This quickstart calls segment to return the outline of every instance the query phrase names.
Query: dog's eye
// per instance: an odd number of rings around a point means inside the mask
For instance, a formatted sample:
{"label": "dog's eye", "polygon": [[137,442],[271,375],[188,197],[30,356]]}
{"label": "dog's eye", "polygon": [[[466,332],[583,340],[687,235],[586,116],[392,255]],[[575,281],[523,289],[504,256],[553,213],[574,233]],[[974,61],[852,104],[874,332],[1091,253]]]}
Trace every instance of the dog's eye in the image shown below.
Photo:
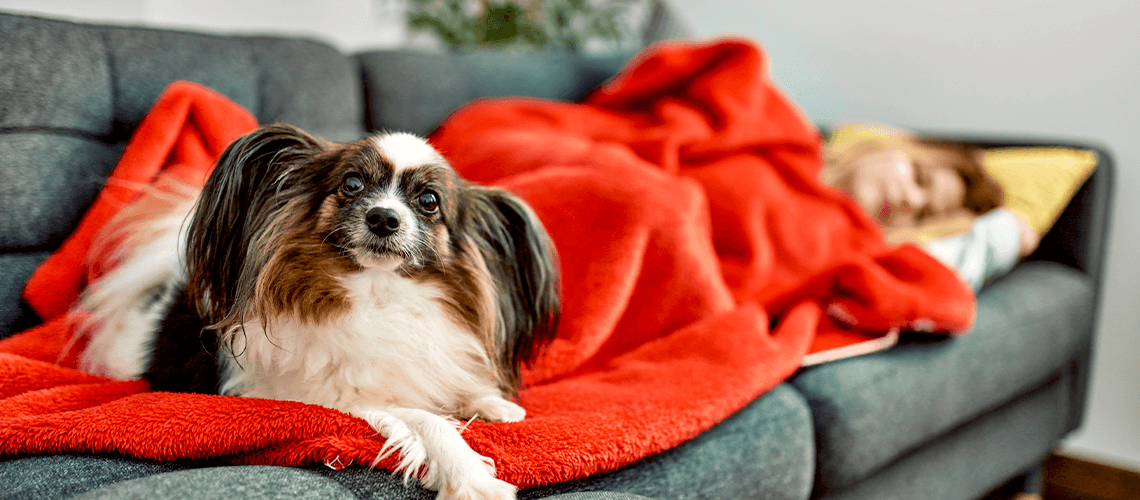
{"label": "dog's eye", "polygon": [[349,196],[355,196],[360,194],[364,189],[364,182],[360,175],[356,173],[349,173],[343,180],[341,189],[343,193]]}
{"label": "dog's eye", "polygon": [[439,200],[438,195],[434,192],[429,190],[423,193],[418,197],[417,202],[421,211],[426,214],[433,214],[437,212],[439,208]]}

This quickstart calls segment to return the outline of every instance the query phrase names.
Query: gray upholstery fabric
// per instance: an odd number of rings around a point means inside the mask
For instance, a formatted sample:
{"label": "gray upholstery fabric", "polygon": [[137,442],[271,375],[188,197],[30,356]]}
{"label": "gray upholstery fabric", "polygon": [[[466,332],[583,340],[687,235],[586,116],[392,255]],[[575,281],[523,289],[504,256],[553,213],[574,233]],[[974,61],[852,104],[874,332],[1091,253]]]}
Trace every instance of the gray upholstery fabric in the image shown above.
{"label": "gray upholstery fabric", "polygon": [[737,413],[706,432],[674,449],[648,458],[625,468],[579,480],[526,492],[520,498],[542,498],[549,494],[579,490],[600,490],[624,492],[660,499],[715,499],[738,498],[763,499],[803,499],[808,497],[812,488],[814,449],[809,409],[801,396],[786,384],[782,384]]}
{"label": "gray upholstery fabric", "polygon": [[973,500],[982,497],[1008,480],[1041,464],[1041,458],[1049,453],[1064,434],[1065,424],[1064,413],[1056,411],[1070,403],[1067,379],[1055,379],[1047,384],[1015,399],[1010,403],[992,412],[988,412],[969,425],[957,428],[913,453],[905,455],[872,476],[839,491],[818,490],[815,497],[830,500]]}
{"label": "gray upholstery fabric", "polygon": [[6,48],[0,57],[0,90],[6,98],[0,101],[0,127],[44,127],[93,135],[112,142],[126,139],[165,87],[177,79],[199,82],[221,93],[250,110],[261,122],[284,121],[333,140],[355,139],[362,134],[362,98],[356,62],[326,45],[302,39],[212,35],[156,29],[97,26],[0,13],[0,43]]}
{"label": "gray upholstery fabric", "polygon": [[56,248],[67,237],[78,223],[84,211],[95,199],[122,152],[122,144],[109,144],[83,136],[49,132],[29,131],[24,129],[0,135],[0,213],[6,214],[0,220],[0,251],[21,251]]}
{"label": "gray upholstery fabric", "polygon": [[547,498],[546,500],[650,500],[643,496],[630,494],[609,492],[576,492],[571,493],[556,495]]}
{"label": "gray upholstery fabric", "polygon": [[164,463],[121,457],[75,455],[49,456],[15,458],[0,462],[0,498],[24,499],[87,498],[253,498],[260,499],[306,497],[297,492],[311,492],[313,497],[352,498],[363,500],[430,500],[435,498],[435,493],[423,489],[413,482],[405,487],[401,477],[388,472],[354,467],[335,472],[320,464],[304,468],[290,468],[255,466],[228,466],[209,462],[197,463]]}
{"label": "gray upholstery fabric", "polygon": [[39,252],[35,253],[18,253],[0,254],[0,340],[39,321],[32,312],[21,303],[21,294],[24,284],[41,262],[47,258],[48,252]]}
{"label": "gray upholstery fabric", "polygon": [[111,72],[103,39],[92,29],[33,18],[0,14],[0,44],[4,49],[0,56],[0,127],[39,127],[80,131],[84,133],[103,136],[111,133],[114,105],[111,88]]}
{"label": "gray upholstery fabric", "polygon": [[107,56],[114,66],[115,123],[122,128],[130,128],[140,122],[157,98],[170,82],[184,80],[200,83],[228,97],[259,117],[257,85],[258,69],[255,65],[253,54],[246,43],[221,43],[217,38],[206,35],[145,29],[111,28],[102,31],[108,50]]}
{"label": "gray upholstery fabric", "polygon": [[69,456],[45,455],[18,459],[0,460],[0,498],[17,500],[50,500],[66,498],[106,485],[181,469],[178,465],[112,457],[94,456]]}
{"label": "gray upholstery fabric", "polygon": [[[307,469],[338,483],[344,488],[354,493],[359,500],[401,499],[414,500],[433,500],[437,493],[422,488],[412,480],[406,486],[400,476],[381,471],[370,470],[359,467],[354,467],[338,471],[334,471],[322,466],[314,466]],[[628,493],[592,491],[586,488],[565,488],[566,493],[550,496],[550,489],[533,489],[520,492],[520,499],[535,498],[566,500],[634,500],[646,498]]]}
{"label": "gray upholstery fabric", "polygon": [[[114,68],[116,122],[134,128],[168,84],[176,80],[188,80],[203,84],[223,94],[252,112],[262,124],[282,120],[316,135],[335,140],[350,140],[362,136],[361,99],[358,75],[351,59],[332,48],[312,41],[279,38],[227,37],[169,31],[132,28],[106,28],[104,34]],[[303,61],[303,71],[296,66]]]}
{"label": "gray upholstery fabric", "polygon": [[802,372],[791,381],[810,403],[815,421],[818,454],[817,489],[836,490],[859,480],[903,454],[1044,381],[1077,354],[1091,334],[1093,290],[1086,275],[1055,263],[1035,262],[1019,266],[1010,275],[984,289],[979,298],[976,328],[967,335],[956,339],[907,342],[885,353],[823,365]]}
{"label": "gray upholstery fabric", "polygon": [[1090,182],[1086,182],[1077,192],[1056,223],[1042,238],[1041,244],[1028,260],[1042,260],[1062,263],[1083,271],[1099,282],[1103,277],[1106,250],[1111,221],[1110,215],[1114,196],[1113,190],[1115,169],[1111,158],[1104,149],[1082,144],[1072,144],[1071,147],[1092,149],[1098,152],[1098,164]]}
{"label": "gray upholstery fabric", "polygon": [[131,499],[147,500],[159,498],[171,500],[188,499],[238,499],[283,500],[306,499],[349,500],[357,498],[354,494],[333,481],[303,469],[265,466],[207,468],[170,472],[124,481],[75,496],[76,500],[108,500]]}
{"label": "gray upholstery fabric", "polygon": [[[437,493],[420,488],[414,481],[405,486],[401,477],[386,472],[355,467],[335,472],[322,466],[295,468],[260,466],[201,466],[193,464],[166,463],[102,456],[49,455],[0,461],[0,499],[41,500],[69,498],[78,500],[161,499],[283,499],[433,500]],[[642,500],[646,497],[623,493],[580,491],[547,497],[558,500]]]}
{"label": "gray upholstery fabric", "polygon": [[470,101],[484,97],[522,96],[571,101],[579,100],[616,71],[632,54],[598,57],[586,57],[568,53],[551,52],[537,53],[509,53],[489,51],[441,53],[390,50],[367,52],[357,56],[363,72],[367,108],[368,130],[402,131],[425,135],[433,131],[448,114]]}
{"label": "gray upholstery fabric", "polygon": [[362,85],[358,66],[354,58],[344,55],[325,45],[311,41],[279,38],[257,37],[246,39],[252,50],[255,63],[259,69],[258,118],[261,123],[280,122],[295,125],[313,134],[337,142],[355,141],[363,136],[365,122]]}

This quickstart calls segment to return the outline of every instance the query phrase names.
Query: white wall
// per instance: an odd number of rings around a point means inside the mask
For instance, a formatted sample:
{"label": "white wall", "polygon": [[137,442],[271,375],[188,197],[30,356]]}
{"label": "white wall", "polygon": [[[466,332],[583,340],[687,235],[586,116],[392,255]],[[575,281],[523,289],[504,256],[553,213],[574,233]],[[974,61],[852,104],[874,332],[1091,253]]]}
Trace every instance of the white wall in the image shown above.
{"label": "white wall", "polygon": [[[1065,444],[1065,451],[1140,471],[1140,277],[1140,178],[1140,37],[1134,34],[1140,15],[1140,3],[1129,0],[857,0],[672,0],[682,15],[701,37],[738,33],[761,41],[769,53],[773,77],[814,121],[873,120],[929,129],[1059,135],[1103,141],[1115,155],[1118,166],[1116,210],[1086,425]],[[84,19],[229,32],[246,31],[310,35],[347,50],[403,44],[405,38],[397,0],[337,0],[323,3],[303,0],[88,0],[0,0],[0,8]]]}
{"label": "white wall", "polygon": [[399,0],[338,0],[324,1],[302,0],[0,0],[0,10],[23,12],[79,20],[92,20],[120,24],[192,29],[223,33],[253,33],[297,35],[319,39],[346,51],[401,45],[408,38],[404,27],[402,5]]}
{"label": "white wall", "polygon": [[1118,164],[1116,203],[1106,280],[1106,289],[1094,359],[1091,396],[1085,425],[1064,444],[1064,452],[1140,471],[1140,229],[1140,103],[1140,37],[1136,34],[1140,2],[1121,0],[1052,1],[1042,0],[747,0],[672,0],[697,34],[704,37],[738,33],[760,41],[769,53],[772,77],[814,121],[871,120],[930,129],[1052,135],[1095,140],[1108,146]]}

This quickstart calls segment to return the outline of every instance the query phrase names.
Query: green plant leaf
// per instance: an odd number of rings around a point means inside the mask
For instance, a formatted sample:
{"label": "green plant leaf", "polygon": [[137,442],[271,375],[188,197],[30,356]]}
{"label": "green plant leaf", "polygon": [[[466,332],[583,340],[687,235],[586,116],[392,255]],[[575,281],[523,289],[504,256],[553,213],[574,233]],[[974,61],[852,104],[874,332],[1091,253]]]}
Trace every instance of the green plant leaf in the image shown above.
{"label": "green plant leaf", "polygon": [[[407,0],[407,25],[410,30],[429,33],[450,48],[483,46],[502,47],[514,46],[553,47],[576,50],[591,39],[618,43],[635,32],[623,15],[631,5],[648,0]],[[466,7],[477,5],[481,7],[479,15],[472,15]]]}

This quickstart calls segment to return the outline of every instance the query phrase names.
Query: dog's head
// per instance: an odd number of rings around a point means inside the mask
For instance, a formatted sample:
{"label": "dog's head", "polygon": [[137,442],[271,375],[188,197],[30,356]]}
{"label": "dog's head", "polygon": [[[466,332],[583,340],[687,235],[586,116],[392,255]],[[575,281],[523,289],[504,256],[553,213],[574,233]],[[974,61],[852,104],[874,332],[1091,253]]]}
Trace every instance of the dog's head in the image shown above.
{"label": "dog's head", "polygon": [[205,321],[224,334],[252,318],[268,323],[285,316],[305,322],[334,322],[352,305],[341,280],[354,273],[370,270],[395,273],[407,279],[430,281],[440,288],[457,321],[469,327],[500,365],[500,383],[511,390],[518,381],[518,364],[532,357],[536,348],[553,335],[560,313],[559,278],[554,246],[533,211],[520,198],[503,190],[474,185],[460,178],[444,158],[423,139],[409,134],[383,134],[347,144],[330,143],[287,125],[269,125],[240,138],[224,152],[202,191],[188,230],[188,288]]}

